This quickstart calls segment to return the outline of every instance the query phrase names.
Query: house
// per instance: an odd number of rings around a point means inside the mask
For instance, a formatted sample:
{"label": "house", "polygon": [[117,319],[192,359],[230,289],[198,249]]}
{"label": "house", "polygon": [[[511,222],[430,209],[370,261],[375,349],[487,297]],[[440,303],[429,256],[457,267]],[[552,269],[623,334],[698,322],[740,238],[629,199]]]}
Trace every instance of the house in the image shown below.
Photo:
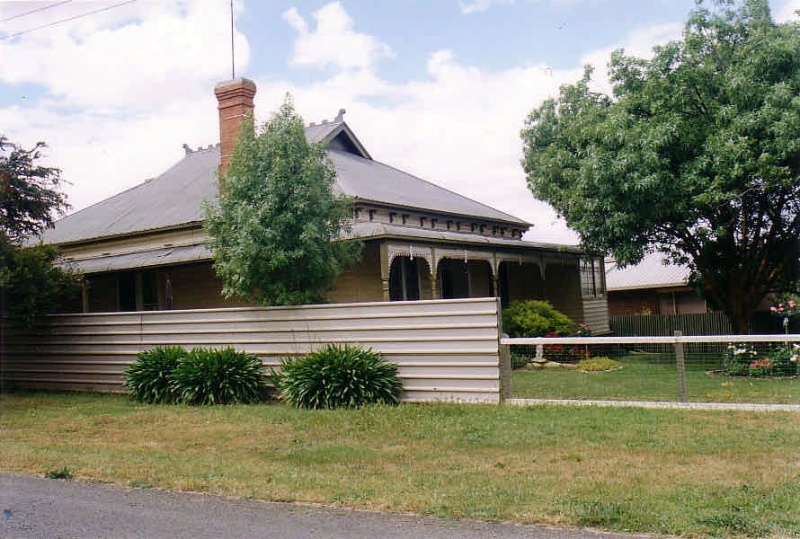
{"label": "house", "polygon": [[663,255],[659,253],[652,253],[645,256],[642,262],[636,265],[622,268],[618,267],[613,259],[606,259],[605,264],[609,315],[614,316],[637,314],[680,314],[705,313],[708,309],[705,300],[698,295],[697,291],[688,285],[689,269],[683,265],[666,264]]}
{"label": "house", "polygon": [[[365,243],[362,262],[343,273],[328,298],[330,302],[361,302],[499,296],[504,304],[517,299],[546,299],[576,321],[588,323],[598,334],[609,331],[602,259],[588,259],[575,247],[524,241],[523,236],[531,224],[375,160],[348,126],[341,111],[333,120],[307,126],[307,140],[326,144],[337,173],[336,187],[354,200],[353,233]],[[43,234],[43,241],[60,246],[61,264],[83,273],[85,279],[79,308],[85,312],[205,308],[242,305],[222,297],[202,226],[202,201],[213,201],[217,194],[217,173],[229,163],[241,119],[254,108],[255,83],[245,78],[220,83],[215,89],[220,119],[220,145],[194,149],[184,145],[185,157],[161,175],[64,218]]]}

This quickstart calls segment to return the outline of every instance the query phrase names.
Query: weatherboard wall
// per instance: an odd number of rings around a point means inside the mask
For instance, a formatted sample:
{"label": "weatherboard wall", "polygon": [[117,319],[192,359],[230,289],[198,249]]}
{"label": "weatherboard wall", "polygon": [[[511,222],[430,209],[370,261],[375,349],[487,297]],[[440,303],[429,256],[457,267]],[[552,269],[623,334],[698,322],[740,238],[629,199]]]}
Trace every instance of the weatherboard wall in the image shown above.
{"label": "weatherboard wall", "polygon": [[6,387],[122,392],[122,373],[140,351],[161,345],[229,347],[258,355],[266,366],[278,367],[282,358],[302,355],[330,343],[350,343],[372,348],[397,365],[404,386],[403,401],[456,400],[460,401],[499,402],[501,393],[499,348],[498,301],[492,298],[475,299],[328,305],[285,308],[239,308],[121,313],[54,315],[45,324],[31,331],[6,328],[1,373]]}

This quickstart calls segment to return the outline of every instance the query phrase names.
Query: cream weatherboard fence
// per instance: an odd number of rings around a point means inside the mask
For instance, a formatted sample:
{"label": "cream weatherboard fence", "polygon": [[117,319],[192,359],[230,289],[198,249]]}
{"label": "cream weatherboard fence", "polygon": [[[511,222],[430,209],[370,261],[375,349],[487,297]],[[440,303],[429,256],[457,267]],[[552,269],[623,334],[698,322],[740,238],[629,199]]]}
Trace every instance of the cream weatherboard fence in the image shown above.
{"label": "cream weatherboard fence", "polygon": [[199,310],[53,315],[33,331],[5,328],[0,363],[0,381],[7,387],[38,389],[122,392],[122,373],[141,351],[160,345],[221,348],[229,346],[259,356],[267,367],[278,367],[282,358],[301,355],[330,343],[350,343],[372,348],[397,365],[404,389],[403,401],[432,401],[439,400],[498,402],[510,392],[510,361],[500,356],[499,302],[495,298],[321,305],[297,307],[208,309]]}

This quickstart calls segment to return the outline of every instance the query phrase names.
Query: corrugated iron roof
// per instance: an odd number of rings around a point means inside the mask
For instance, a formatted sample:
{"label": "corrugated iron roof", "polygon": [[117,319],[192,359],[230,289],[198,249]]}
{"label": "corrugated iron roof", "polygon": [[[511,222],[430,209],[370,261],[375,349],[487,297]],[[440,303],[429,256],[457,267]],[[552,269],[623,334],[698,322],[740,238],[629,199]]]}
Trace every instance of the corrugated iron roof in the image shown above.
{"label": "corrugated iron roof", "polygon": [[156,267],[191,262],[209,260],[213,257],[211,251],[203,245],[187,245],[153,250],[100,257],[81,260],[65,260],[58,263],[61,267],[86,274],[133,269],[145,267]]}
{"label": "corrugated iron roof", "polygon": [[469,233],[435,230],[381,223],[360,222],[353,225],[350,237],[357,237],[363,239],[387,237],[407,239],[411,241],[416,240],[438,240],[444,243],[469,244],[477,246],[507,247],[516,248],[556,250],[560,252],[579,254],[583,252],[579,247],[539,242],[534,242],[495,237]]}
{"label": "corrugated iron roof", "polygon": [[[42,238],[46,243],[63,244],[172,228],[203,221],[202,205],[204,200],[214,200],[217,195],[217,170],[221,151],[217,146],[188,153],[183,159],[159,176],[61,219],[55,224],[55,228],[45,231]],[[509,223],[526,229],[531,225],[515,217],[394,168],[371,159],[364,149],[362,155],[331,149],[329,153],[337,171],[337,189],[358,200]],[[343,133],[348,139],[348,143],[361,150],[360,144],[343,121],[307,127],[307,136],[310,140],[327,142]]]}
{"label": "corrugated iron roof", "polygon": [[650,253],[638,265],[618,268],[613,260],[606,260],[606,284],[609,291],[620,290],[631,290],[653,288],[665,288],[686,286],[690,272],[688,268],[682,265],[664,265],[664,255],[660,253]]}
{"label": "corrugated iron roof", "polygon": [[217,193],[216,175],[220,157],[219,146],[209,149],[196,151],[187,155],[178,163],[159,176],[58,220],[53,229],[46,230],[42,237],[44,242],[57,244],[137,233],[179,226],[202,221],[202,200],[207,199],[213,200]]}
{"label": "corrugated iron roof", "polygon": [[522,220],[390,166],[346,152],[331,150],[329,154],[337,171],[337,183],[342,192],[361,200],[412,208],[453,214],[511,223],[527,229],[529,225]]}

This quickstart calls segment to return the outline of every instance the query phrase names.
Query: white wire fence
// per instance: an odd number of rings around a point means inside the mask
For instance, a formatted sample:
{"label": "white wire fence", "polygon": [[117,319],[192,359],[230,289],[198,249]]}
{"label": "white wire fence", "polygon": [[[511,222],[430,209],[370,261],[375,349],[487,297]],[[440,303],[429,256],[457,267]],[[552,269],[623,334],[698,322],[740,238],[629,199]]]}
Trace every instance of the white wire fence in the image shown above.
{"label": "white wire fence", "polygon": [[512,366],[511,398],[692,402],[706,403],[800,404],[800,334],[772,335],[740,335],[684,336],[678,332],[672,337],[581,337],[503,338],[500,343]]}

